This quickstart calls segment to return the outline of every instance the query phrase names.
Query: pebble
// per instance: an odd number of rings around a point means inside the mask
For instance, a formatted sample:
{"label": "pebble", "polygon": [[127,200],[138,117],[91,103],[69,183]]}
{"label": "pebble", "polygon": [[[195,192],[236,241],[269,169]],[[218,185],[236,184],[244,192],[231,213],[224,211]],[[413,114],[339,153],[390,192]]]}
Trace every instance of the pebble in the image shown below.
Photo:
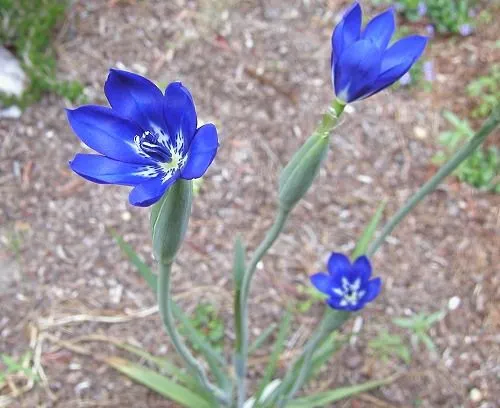
{"label": "pebble", "polygon": [[470,390],[469,397],[471,401],[476,403],[481,401],[483,397],[481,392],[479,389],[475,388],[474,388]]}
{"label": "pebble", "polygon": [[22,68],[20,63],[14,55],[4,47],[0,46],[0,92],[8,95],[21,96],[27,85],[27,78]]}
{"label": "pebble", "polygon": [[451,311],[456,310],[459,306],[461,302],[461,299],[457,296],[453,296],[455,297],[450,298],[448,302],[448,309]]}
{"label": "pebble", "polygon": [[428,133],[426,129],[422,127],[418,126],[415,126],[413,130],[416,138],[422,140],[427,138],[428,137]]}
{"label": "pebble", "polygon": [[14,105],[7,108],[0,110],[0,118],[9,119],[16,119],[20,118],[22,114],[22,110],[17,106]]}

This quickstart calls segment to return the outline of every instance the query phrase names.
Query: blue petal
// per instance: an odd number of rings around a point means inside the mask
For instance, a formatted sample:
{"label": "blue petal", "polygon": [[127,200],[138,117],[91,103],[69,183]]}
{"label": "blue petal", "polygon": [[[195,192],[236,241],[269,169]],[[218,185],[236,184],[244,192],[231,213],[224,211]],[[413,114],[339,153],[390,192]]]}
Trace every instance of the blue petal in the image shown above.
{"label": "blue petal", "polygon": [[[328,271],[330,275],[336,278],[339,278],[339,280],[349,272],[351,268],[351,264],[349,258],[344,255],[344,254],[332,252],[331,256],[329,257],[328,264]],[[336,287],[342,285],[338,284]]]}
{"label": "blue petal", "polygon": [[341,55],[344,50],[358,40],[360,36],[361,27],[362,13],[360,5],[356,2],[347,10],[339,24],[336,27],[332,35],[332,55],[331,62],[332,68]]}
{"label": "blue petal", "polygon": [[166,191],[179,177],[179,173],[175,173],[169,180],[164,181],[161,176],[147,181],[136,186],[129,194],[129,203],[135,206],[144,207],[152,205],[160,199]]}
{"label": "blue petal", "polygon": [[409,71],[414,63],[421,55],[425,48],[427,42],[427,38],[422,36],[409,36],[397,42],[388,49],[384,54],[382,59],[381,72],[379,76],[376,80],[374,86],[366,96],[370,96],[386,88],[402,77],[405,73]]}
{"label": "blue petal", "polygon": [[394,12],[392,8],[391,8],[386,11],[380,14],[375,17],[368,23],[363,32],[362,37],[364,39],[369,39],[375,44],[382,50],[385,50],[390,41],[395,29]]}
{"label": "blue petal", "polygon": [[360,300],[365,303],[369,302],[373,300],[377,297],[380,292],[382,284],[382,280],[380,278],[377,278],[370,280],[367,285],[367,292],[363,298]]}
{"label": "blue petal", "polygon": [[369,280],[369,279],[371,275],[372,271],[371,265],[367,257],[365,256],[361,256],[357,258],[353,264],[352,269],[356,277],[360,277],[363,285],[364,284]]}
{"label": "blue petal", "polygon": [[198,178],[202,176],[212,162],[216,154],[218,146],[218,139],[216,127],[212,124],[206,124],[199,128],[196,133],[190,147],[186,164],[181,171],[182,178],[189,179]]}
{"label": "blue petal", "polygon": [[135,124],[119,116],[112,109],[99,106],[87,105],[78,108],[74,110],[67,110],[67,114],[68,120],[73,130],[80,139],[88,146],[96,151],[116,160],[133,163],[151,163],[151,160],[139,154],[139,149],[134,141],[134,136],[143,134],[143,130]]}
{"label": "blue petal", "polygon": [[173,82],[166,88],[163,106],[163,110],[166,123],[170,137],[174,140],[179,132],[180,132],[185,142],[185,148],[188,149],[196,131],[197,125],[197,117],[193,99],[188,89],[179,82]]}
{"label": "blue petal", "polygon": [[150,130],[156,127],[162,128],[164,125],[162,108],[163,104],[163,95],[160,89],[148,79],[136,74],[121,70],[111,69],[104,87],[105,94],[110,104],[114,110],[122,116],[140,125],[145,130]]}
{"label": "blue petal", "polygon": [[317,273],[315,274],[310,276],[310,280],[311,282],[319,291],[328,295],[332,295],[332,289],[331,278],[328,274],[322,273]]}
{"label": "blue petal", "polygon": [[154,176],[158,171],[154,166],[126,163],[114,160],[104,156],[91,154],[77,154],[69,164],[72,170],[81,176],[93,182],[103,184],[136,185],[145,181]]}
{"label": "blue petal", "polygon": [[351,102],[359,98],[368,92],[379,75],[380,71],[382,51],[369,40],[360,40],[344,51],[335,66],[334,75],[335,90],[337,97],[345,102]]}
{"label": "blue petal", "polygon": [[396,42],[385,51],[382,57],[381,74],[409,60],[415,61],[420,57],[424,50],[428,40],[426,36],[413,35],[404,38]]}

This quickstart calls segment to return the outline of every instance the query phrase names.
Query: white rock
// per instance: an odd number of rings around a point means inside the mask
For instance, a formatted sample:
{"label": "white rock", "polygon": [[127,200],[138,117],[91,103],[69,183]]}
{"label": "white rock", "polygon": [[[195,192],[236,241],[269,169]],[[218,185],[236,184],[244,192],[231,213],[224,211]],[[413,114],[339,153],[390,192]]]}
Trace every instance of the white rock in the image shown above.
{"label": "white rock", "polygon": [[27,85],[27,78],[18,60],[8,50],[1,46],[0,47],[0,92],[10,95],[19,96],[23,93]]}
{"label": "white rock", "polygon": [[21,109],[17,106],[14,105],[2,110],[0,110],[0,118],[9,119],[16,119],[20,118],[22,113]]}

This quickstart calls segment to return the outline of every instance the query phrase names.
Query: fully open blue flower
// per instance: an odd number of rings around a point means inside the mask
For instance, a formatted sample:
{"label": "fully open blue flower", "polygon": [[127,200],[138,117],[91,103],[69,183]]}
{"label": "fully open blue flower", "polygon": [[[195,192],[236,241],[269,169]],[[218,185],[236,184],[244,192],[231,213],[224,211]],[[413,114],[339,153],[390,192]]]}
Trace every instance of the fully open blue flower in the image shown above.
{"label": "fully open blue flower", "polygon": [[328,296],[327,302],[330,307],[341,310],[354,311],[360,310],[367,303],[375,299],[380,292],[382,283],[380,278],[370,279],[372,270],[369,260],[366,256],[359,256],[352,265],[349,260],[345,255],[333,252],[330,257],[328,263],[328,273],[319,273],[315,274],[310,277],[312,284],[320,291]]}
{"label": "fully open blue flower", "polygon": [[376,16],[361,30],[362,13],[359,4],[355,3],[346,13],[335,29],[332,36],[332,54],[331,58],[332,78],[337,98],[346,103],[370,96],[388,87],[404,75],[412,66],[421,55],[427,42],[427,37],[416,35],[408,36],[387,47],[395,30],[394,11],[390,9]]}
{"label": "fully open blue flower", "polygon": [[192,179],[201,177],[214,159],[218,146],[217,130],[213,124],[207,124],[197,128],[197,117],[193,100],[189,91],[179,81],[168,85],[164,95],[159,88],[146,78],[129,72],[112,69],[105,84],[104,91],[112,108],[90,105],[67,111],[68,120],[73,130],[82,141],[100,154],[77,154],[70,163],[71,169],[81,176],[96,183],[134,186],[129,196],[130,204],[137,206],[148,206],[158,201],[169,187],[179,178]]}

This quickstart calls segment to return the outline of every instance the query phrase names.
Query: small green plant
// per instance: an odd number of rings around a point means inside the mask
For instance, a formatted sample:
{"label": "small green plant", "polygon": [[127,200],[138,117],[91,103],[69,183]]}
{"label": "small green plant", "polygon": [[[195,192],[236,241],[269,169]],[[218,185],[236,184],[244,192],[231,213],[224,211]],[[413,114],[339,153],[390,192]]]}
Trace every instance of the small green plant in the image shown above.
{"label": "small green plant", "polygon": [[72,101],[78,101],[83,91],[83,85],[77,81],[56,81],[56,66],[55,53],[51,43],[53,33],[55,28],[65,14],[68,2],[61,0],[0,0],[0,42],[19,56],[22,65],[29,79],[29,86],[20,98],[0,94],[0,101],[6,105],[16,104],[24,107],[40,99],[44,92],[53,92]]}
{"label": "small green plant", "polygon": [[[472,154],[456,169],[455,173],[459,180],[467,183],[479,189],[496,193],[500,193],[500,181],[498,176],[500,169],[500,153],[497,147],[491,146],[487,148],[479,148]],[[451,112],[447,111],[442,114],[455,129],[447,131],[440,134],[438,143],[446,149],[440,152],[434,156],[434,162],[438,164],[442,163],[462,145],[472,138],[474,133],[467,120],[463,120],[459,118]]]}
{"label": "small green plant", "polygon": [[[190,318],[190,323],[210,344],[215,350],[220,351],[223,349],[224,332],[224,324],[215,307],[210,303],[204,302],[198,304],[195,309],[193,314]],[[199,351],[195,345],[193,348],[197,351]]]}
{"label": "small green plant", "polygon": [[308,286],[304,286],[300,285],[302,286],[298,286],[297,290],[303,299],[299,300],[296,305],[296,310],[300,313],[307,313],[311,308],[314,304],[322,302],[326,299],[326,296],[322,294],[313,288]]}
{"label": "small green plant", "polygon": [[7,382],[7,378],[11,376],[21,375],[30,380],[35,382],[39,382],[39,376],[35,373],[31,364],[32,352],[28,350],[18,359],[15,358],[6,354],[0,354],[0,360],[5,367],[0,373],[0,389],[4,387]]}
{"label": "small green plant", "polygon": [[473,118],[483,118],[489,115],[493,109],[500,101],[500,65],[496,65],[492,66],[488,75],[482,76],[474,80],[468,85],[467,90],[469,95],[477,100],[477,105],[471,113]]}
{"label": "small green plant", "polygon": [[436,351],[436,347],[432,339],[428,333],[432,326],[439,321],[444,318],[446,312],[440,311],[430,314],[420,313],[414,316],[407,318],[396,318],[392,320],[394,324],[402,328],[409,330],[411,334],[411,338],[414,345],[417,346],[422,343],[426,346],[428,350],[432,352]]}
{"label": "small green plant", "polygon": [[425,19],[432,24],[439,33],[459,33],[462,35],[469,35],[472,31],[473,23],[471,17],[471,9],[475,0],[399,0],[394,2],[386,0],[377,0],[373,1],[377,5],[384,2],[388,4],[394,3],[396,10],[403,15],[405,19],[411,22],[419,22]]}
{"label": "small green plant", "polygon": [[403,338],[398,335],[390,333],[386,330],[382,330],[377,337],[368,342],[368,347],[384,361],[388,361],[392,357],[396,357],[402,360],[406,364],[410,364],[411,360],[411,353]]}

